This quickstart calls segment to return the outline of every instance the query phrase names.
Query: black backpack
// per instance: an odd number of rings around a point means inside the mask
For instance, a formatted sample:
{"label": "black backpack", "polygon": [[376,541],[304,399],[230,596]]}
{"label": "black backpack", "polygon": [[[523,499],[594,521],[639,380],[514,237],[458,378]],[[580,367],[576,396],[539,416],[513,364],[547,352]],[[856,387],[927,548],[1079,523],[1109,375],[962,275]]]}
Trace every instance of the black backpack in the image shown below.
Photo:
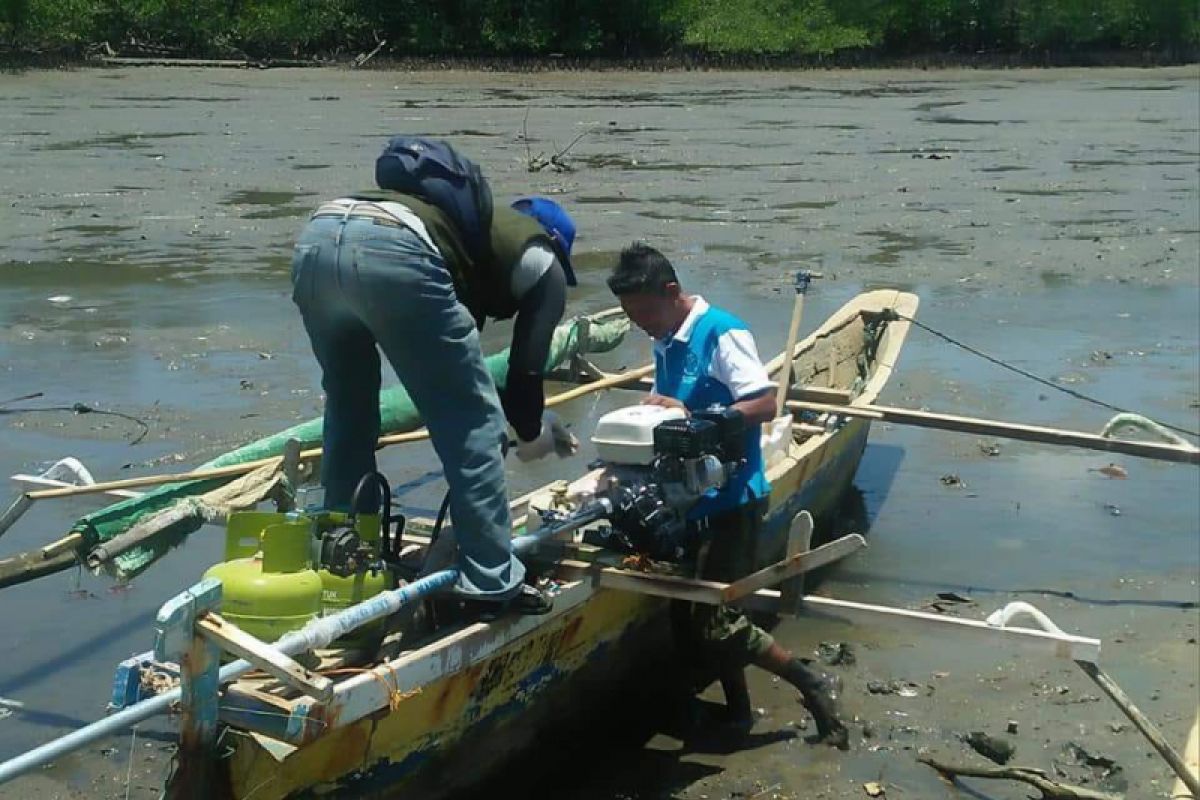
{"label": "black backpack", "polygon": [[417,196],[441,210],[457,228],[470,257],[476,264],[485,263],[490,259],[490,231],[493,213],[492,197],[489,185],[476,164],[456,152],[447,142],[419,137],[398,135],[391,138],[376,162],[376,182],[379,188]]}

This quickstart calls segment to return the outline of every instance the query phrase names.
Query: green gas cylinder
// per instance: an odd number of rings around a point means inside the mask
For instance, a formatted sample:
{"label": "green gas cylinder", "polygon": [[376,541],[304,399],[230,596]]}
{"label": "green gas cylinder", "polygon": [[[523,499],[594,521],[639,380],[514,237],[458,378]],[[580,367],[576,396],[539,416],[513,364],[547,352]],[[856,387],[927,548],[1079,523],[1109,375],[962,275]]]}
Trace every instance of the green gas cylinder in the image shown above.
{"label": "green gas cylinder", "polygon": [[[387,569],[377,570],[361,569],[348,576],[340,576],[323,567],[318,572],[322,586],[322,614],[328,616],[368,599],[393,587],[394,581],[391,571]],[[318,521],[318,528],[330,528],[343,525],[352,525],[362,543],[369,546],[375,558],[379,558],[381,551],[381,524],[379,515],[361,514],[352,519],[349,515],[335,512],[325,512]],[[386,619],[362,627],[337,640],[336,646],[372,650],[377,649],[385,633]]]}
{"label": "green gas cylinder", "polygon": [[223,584],[221,615],[260,640],[274,642],[287,633],[299,629],[321,615],[322,579],[312,568],[310,559],[313,525],[311,518],[297,514],[288,515],[266,512],[240,512],[230,515],[226,533],[226,561],[212,566],[204,576],[218,578]]}

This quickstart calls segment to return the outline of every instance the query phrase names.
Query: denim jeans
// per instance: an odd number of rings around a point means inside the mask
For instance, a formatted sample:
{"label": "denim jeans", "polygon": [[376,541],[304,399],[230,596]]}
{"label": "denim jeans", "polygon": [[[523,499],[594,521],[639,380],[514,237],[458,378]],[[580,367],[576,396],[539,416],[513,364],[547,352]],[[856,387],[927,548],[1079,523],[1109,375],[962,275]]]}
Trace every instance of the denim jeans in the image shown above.
{"label": "denim jeans", "polygon": [[292,265],[293,296],[321,369],[325,394],[323,480],[327,507],[348,509],[354,488],[363,475],[376,469],[375,448],[380,431],[379,394],[381,349],[423,417],[448,482],[461,577],[456,591],[474,599],[503,600],[519,591],[526,569],[512,554],[510,513],[503,467],[504,417],[492,378],[486,370],[475,322],[457,297],[444,260],[410,229],[353,217],[317,217],[308,223],[296,244]]}

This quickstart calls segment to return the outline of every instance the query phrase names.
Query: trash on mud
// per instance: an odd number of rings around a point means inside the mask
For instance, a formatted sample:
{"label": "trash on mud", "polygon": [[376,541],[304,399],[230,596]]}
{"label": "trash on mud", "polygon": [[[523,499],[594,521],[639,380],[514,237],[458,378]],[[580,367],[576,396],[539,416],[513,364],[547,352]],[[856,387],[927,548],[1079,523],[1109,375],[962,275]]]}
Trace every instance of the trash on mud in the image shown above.
{"label": "trash on mud", "polygon": [[[873,680],[866,683],[869,694],[886,695],[896,695],[907,698],[918,696],[921,692],[921,687],[917,684],[907,681],[900,680],[882,681]],[[930,686],[929,693],[933,691]]]}
{"label": "trash on mud", "polygon": [[975,605],[975,601],[968,597],[954,592],[938,592],[935,599],[924,604],[922,608],[931,610],[940,613],[945,613],[949,610],[961,605]]}
{"label": "trash on mud", "polygon": [[1088,470],[1097,472],[1109,478],[1123,480],[1129,477],[1126,469],[1115,463],[1111,462],[1107,465],[1099,468],[1095,468]]}
{"label": "trash on mud", "polygon": [[1128,789],[1128,782],[1123,772],[1123,768],[1114,760],[1108,757],[1091,753],[1075,742],[1068,742],[1062,747],[1061,760],[1055,759],[1052,763],[1056,774],[1080,783],[1094,783],[1107,791],[1122,793]]}
{"label": "trash on mud", "polygon": [[965,488],[966,484],[957,474],[949,473],[941,476],[940,480],[943,485],[950,487],[961,488]]}
{"label": "trash on mud", "polygon": [[985,456],[994,457],[1001,455],[1001,449],[999,444],[994,442],[987,442],[981,441],[977,443],[980,450]]}
{"label": "trash on mud", "polygon": [[873,798],[882,797],[886,795],[885,787],[880,783],[876,781],[871,781],[863,784],[863,789],[868,796]]}
{"label": "trash on mud", "polygon": [[1015,720],[1008,720],[1006,728],[1006,733],[1014,735],[1018,733],[1018,722]]}
{"label": "trash on mud", "polygon": [[981,731],[973,731],[963,737],[963,741],[979,754],[995,763],[1002,765],[1007,764],[1016,752],[1015,746],[1003,738],[991,736]]}
{"label": "trash on mud", "polygon": [[850,645],[844,642],[831,642],[823,641],[818,644],[817,652],[819,659],[828,666],[849,666],[856,664],[856,657]]}

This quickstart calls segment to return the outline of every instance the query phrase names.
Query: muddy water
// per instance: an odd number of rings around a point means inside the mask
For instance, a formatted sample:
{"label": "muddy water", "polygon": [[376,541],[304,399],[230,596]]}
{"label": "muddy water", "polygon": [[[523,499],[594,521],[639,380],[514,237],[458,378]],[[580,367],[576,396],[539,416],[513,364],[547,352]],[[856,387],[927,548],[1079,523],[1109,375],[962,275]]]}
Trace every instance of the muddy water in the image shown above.
{"label": "muddy water", "polygon": [[[0,415],[0,469],[6,475],[74,453],[105,478],[186,466],[320,411],[315,368],[287,294],[290,240],[318,199],[370,183],[372,160],[389,132],[417,131],[451,137],[486,166],[499,197],[530,191],[559,194],[581,222],[579,310],[609,305],[602,279],[611,254],[633,238],[648,238],[674,257],[688,286],[751,319],[765,354],[782,347],[790,307],[789,274],[803,264],[825,272],[806,304],[805,330],[864,287],[897,286],[920,293],[924,323],[1064,386],[1195,431],[1200,400],[1200,209],[1197,70],[880,73],[519,75],[125,70],[0,76],[0,170],[7,196],[0,213],[0,400],[41,391],[45,396],[7,408],[85,404],[142,418],[150,434],[123,418],[51,412]],[[1122,458],[1124,481],[1096,472],[1113,458],[1032,445],[987,440],[877,425],[857,480],[861,501],[846,525],[869,530],[870,550],[825,575],[819,590],[837,597],[918,607],[949,591],[973,600],[955,611],[976,619],[1013,598],[1035,601],[1066,629],[1105,639],[1105,666],[1180,745],[1197,709],[1200,485],[1195,469]],[[573,797],[858,797],[872,779],[907,797],[1022,797],[1020,789],[978,782],[953,790],[914,760],[919,748],[965,759],[958,733],[1017,725],[1017,763],[1049,769],[1068,741],[1118,761],[1132,797],[1166,796],[1169,773],[1114,708],[1073,665],[897,630],[824,620],[782,625],[777,636],[802,653],[824,640],[850,641],[859,658],[842,672],[857,740],[850,755],[808,747],[794,696],[759,673],[750,684],[763,716],[744,750],[680,742],[651,708],[596,738],[565,772],[524,770],[522,785]],[[150,646],[153,611],[218,557],[217,539],[204,533],[126,589],[69,573],[5,592],[0,695],[26,704],[0,720],[0,756],[7,756],[101,715],[114,663]],[[922,331],[913,331],[885,402],[1096,431],[1110,414],[983,362]],[[62,760],[34,781],[0,789],[0,796],[65,793],[125,796],[128,741]],[[87,502],[40,505],[2,539],[5,553],[41,544],[66,530]],[[426,478],[429,450],[388,455],[393,481],[419,484],[405,496],[414,507],[436,504],[440,487]],[[155,728],[145,725],[134,748],[132,796],[149,796],[164,764]],[[527,156],[557,152],[583,133],[567,156],[575,171],[527,173]],[[514,490],[584,467],[586,452],[574,463],[512,473]],[[921,686],[919,697],[868,694],[868,681],[899,679]],[[581,429],[620,397],[580,402],[567,416]],[[633,340],[609,364],[643,363],[649,349]],[[495,325],[486,338],[500,347],[505,328]]]}

